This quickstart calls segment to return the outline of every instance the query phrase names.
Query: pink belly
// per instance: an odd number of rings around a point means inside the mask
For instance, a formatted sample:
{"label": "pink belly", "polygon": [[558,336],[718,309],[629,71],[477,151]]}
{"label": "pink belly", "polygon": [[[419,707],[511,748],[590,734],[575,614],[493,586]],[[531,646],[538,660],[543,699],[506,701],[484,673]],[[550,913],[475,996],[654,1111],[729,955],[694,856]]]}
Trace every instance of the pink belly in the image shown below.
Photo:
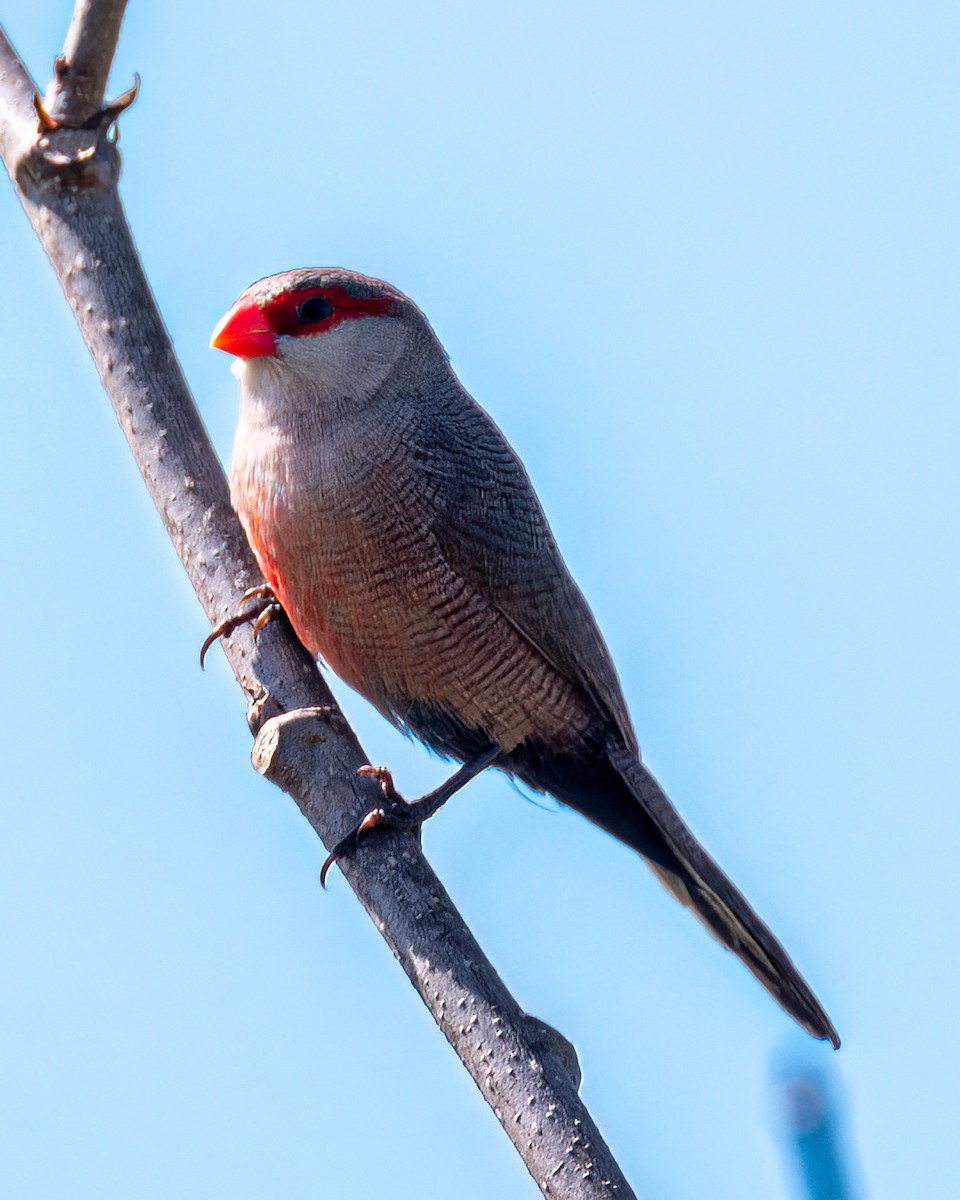
{"label": "pink belly", "polygon": [[532,735],[556,742],[576,742],[596,719],[592,707],[577,687],[554,670],[499,611],[461,580],[426,538],[398,538],[390,549],[360,522],[313,523],[313,535],[305,539],[302,520],[291,527],[258,519],[244,522],[262,568],[305,646],[384,713],[402,712],[407,700],[420,699],[455,713],[467,726],[481,729],[507,751]]}

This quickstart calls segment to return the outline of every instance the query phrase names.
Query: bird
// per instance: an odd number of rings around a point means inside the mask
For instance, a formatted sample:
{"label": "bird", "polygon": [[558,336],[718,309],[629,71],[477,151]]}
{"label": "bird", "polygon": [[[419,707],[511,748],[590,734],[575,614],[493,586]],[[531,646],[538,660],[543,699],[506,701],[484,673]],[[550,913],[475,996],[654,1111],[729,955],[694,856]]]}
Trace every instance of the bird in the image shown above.
{"label": "bird", "polygon": [[[303,644],[395,725],[462,767],[446,785],[408,807],[417,825],[471,777],[491,766],[572,808],[640,854],[663,884],[813,1037],[841,1044],[828,1015],[780,943],[688,828],[644,762],[610,653],[585,598],[569,572],[525,468],[493,420],[462,386],[428,320],[412,300],[384,281],[340,268],[306,268],[264,277],[245,290],[216,328],[210,345],[233,356],[242,396],[230,476],[231,498],[267,583],[259,592],[277,600]],[[387,771],[371,769],[382,781],[388,804],[371,815],[368,826],[386,815],[401,823],[402,805]],[[226,621],[210,638],[235,627]]]}

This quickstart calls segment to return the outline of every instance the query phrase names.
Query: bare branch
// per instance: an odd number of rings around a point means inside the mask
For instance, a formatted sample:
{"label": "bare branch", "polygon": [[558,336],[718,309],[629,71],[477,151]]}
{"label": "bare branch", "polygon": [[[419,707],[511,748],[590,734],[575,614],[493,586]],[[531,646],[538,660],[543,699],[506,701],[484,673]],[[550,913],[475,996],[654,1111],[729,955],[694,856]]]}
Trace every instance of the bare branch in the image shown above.
{"label": "bare branch", "polygon": [[[213,623],[234,612],[243,590],[260,580],[256,565],[230,503],[225,478],[194,404],[145,277],[118,197],[119,153],[103,127],[38,129],[32,81],[0,30],[0,146],[19,197],[59,277],[147,485],[208,616]],[[340,868],[474,1079],[545,1195],[581,1200],[634,1195],[578,1095],[579,1074],[572,1049],[557,1032],[521,1011],[464,924],[411,833],[385,832],[372,837]],[[375,786],[357,781],[356,769],[367,761],[311,659],[283,620],[276,620],[255,643],[248,627],[238,630],[223,646],[250,703],[249,720],[258,734],[253,753],[256,768],[291,794],[327,847],[333,846],[377,798]],[[77,40],[78,46],[100,46],[85,59],[99,83],[84,92],[86,104],[102,102],[102,87],[123,5],[79,2],[78,13],[103,9],[112,34]]]}
{"label": "bare branch", "polygon": [[37,88],[0,26],[0,118],[0,153],[13,178],[14,165],[27,147],[31,144],[38,132],[38,120],[36,108]]}
{"label": "bare branch", "polygon": [[54,122],[72,127],[81,126],[98,111],[103,104],[127,0],[77,0],[63,53],[55,62],[55,73],[44,101],[44,110]]}

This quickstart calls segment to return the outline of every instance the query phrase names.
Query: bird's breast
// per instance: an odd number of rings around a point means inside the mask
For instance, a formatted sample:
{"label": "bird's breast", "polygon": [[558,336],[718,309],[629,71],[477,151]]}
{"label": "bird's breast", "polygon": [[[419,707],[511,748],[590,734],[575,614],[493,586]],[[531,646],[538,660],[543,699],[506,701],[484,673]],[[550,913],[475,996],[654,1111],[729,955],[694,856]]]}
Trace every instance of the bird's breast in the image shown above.
{"label": "bird's breast", "polygon": [[531,736],[573,744],[597,718],[581,691],[553,668],[484,594],[442,553],[432,525],[439,518],[424,500],[430,489],[413,474],[383,461],[367,470],[353,470],[343,463],[300,470],[286,453],[236,455],[232,477],[232,498],[263,570],[305,645],[385,714],[404,723],[443,752],[457,753],[459,749],[420,724],[417,714],[425,711],[449,713],[456,723],[509,750]]}

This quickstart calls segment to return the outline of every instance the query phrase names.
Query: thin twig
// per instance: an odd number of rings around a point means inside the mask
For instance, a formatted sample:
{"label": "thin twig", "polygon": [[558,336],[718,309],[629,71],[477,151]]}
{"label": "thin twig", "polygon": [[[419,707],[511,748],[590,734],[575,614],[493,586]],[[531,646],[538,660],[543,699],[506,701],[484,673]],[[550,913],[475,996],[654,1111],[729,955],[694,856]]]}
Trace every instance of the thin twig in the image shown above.
{"label": "thin twig", "polygon": [[44,101],[44,109],[53,121],[68,126],[81,126],[99,110],[103,103],[127,0],[77,0],[63,52],[55,61],[55,72]]}
{"label": "thin twig", "polygon": [[[0,147],[20,199],[57,272],[148,487],[211,623],[233,613],[245,588],[260,581],[257,569],[229,500],[226,481],[193,402],[141,267],[118,195],[119,154],[104,129],[38,128],[32,82],[0,29]],[[580,1200],[634,1195],[578,1095],[579,1073],[571,1046],[554,1030],[522,1012],[471,935],[410,833],[386,832],[371,838],[340,868],[503,1125],[544,1195]],[[248,696],[250,726],[258,732],[253,756],[257,769],[291,794],[328,848],[336,843],[376,797],[376,788],[355,778],[366,757],[337,709],[315,665],[282,619],[270,623],[256,644],[248,628],[239,629],[223,646],[236,676]],[[100,42],[101,66],[112,56]]]}

